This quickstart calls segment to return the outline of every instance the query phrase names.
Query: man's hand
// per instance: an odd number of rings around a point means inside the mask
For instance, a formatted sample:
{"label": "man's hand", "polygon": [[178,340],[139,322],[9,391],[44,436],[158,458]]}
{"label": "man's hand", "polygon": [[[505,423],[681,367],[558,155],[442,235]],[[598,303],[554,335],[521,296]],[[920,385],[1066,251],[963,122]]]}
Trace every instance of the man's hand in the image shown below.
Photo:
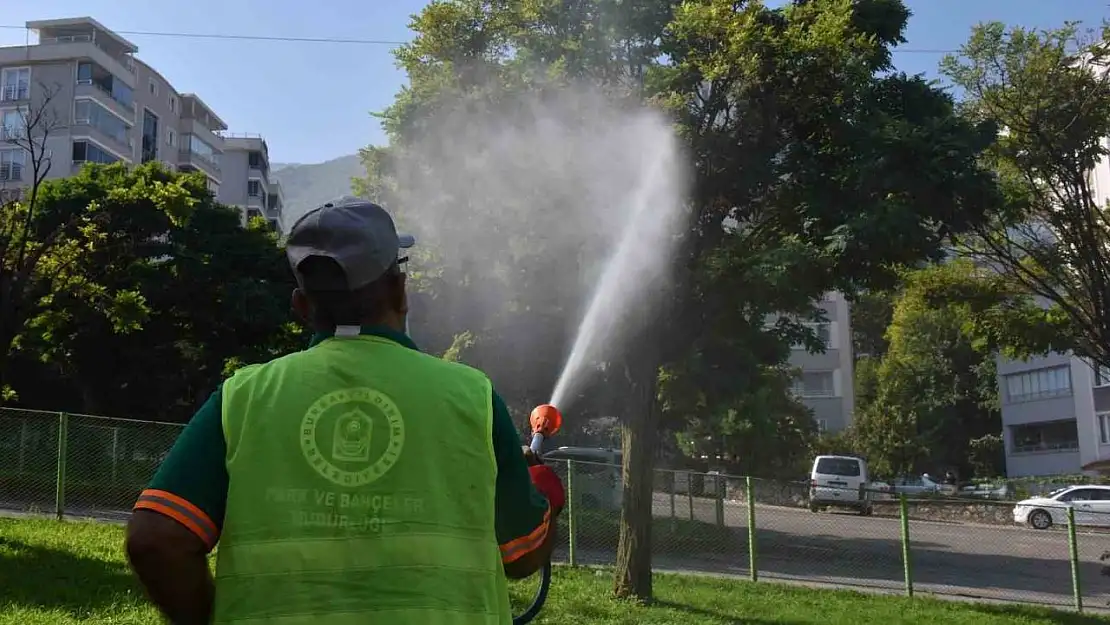
{"label": "man's hand", "polygon": [[542,458],[532,450],[530,446],[522,446],[522,451],[528,466],[537,466],[543,464]]}

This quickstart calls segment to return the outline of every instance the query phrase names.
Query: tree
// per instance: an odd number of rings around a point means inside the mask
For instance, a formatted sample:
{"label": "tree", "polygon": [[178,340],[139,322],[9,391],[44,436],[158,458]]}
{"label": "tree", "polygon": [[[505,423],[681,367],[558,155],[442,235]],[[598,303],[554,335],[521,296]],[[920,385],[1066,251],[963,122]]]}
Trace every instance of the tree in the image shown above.
{"label": "tree", "polygon": [[967,474],[970,441],[999,432],[1001,425],[997,396],[994,351],[971,335],[972,312],[968,306],[955,302],[930,303],[927,288],[938,281],[975,281],[973,266],[962,261],[924,269],[910,274],[895,302],[892,322],[885,334],[890,346],[878,365],[875,396],[865,403],[861,402],[853,431],[858,448],[865,454],[877,474],[893,476],[926,470],[941,471],[957,469]]}
{"label": "tree", "polygon": [[[899,267],[941,257],[944,240],[975,225],[995,200],[994,180],[975,161],[991,139],[990,129],[957,118],[950,98],[920,78],[891,72],[891,48],[901,42],[909,12],[895,0],[794,2],[778,10],[758,4],[708,0],[681,4],[668,27],[661,47],[671,62],[648,75],[656,98],[673,112],[687,136],[694,156],[696,225],[690,234],[671,327],[683,329],[673,333],[662,360],[671,363],[692,347],[701,350],[720,333],[703,333],[706,317],[720,316],[710,327],[720,327],[746,305],[768,299],[780,311],[803,316],[816,314],[811,303],[824,291],[886,288],[896,282]],[[630,575],[629,593],[644,596],[651,591],[640,574]]]}
{"label": "tree", "polygon": [[926,470],[941,471],[955,469],[966,475],[998,468],[995,441],[1001,429],[995,356],[998,352],[1018,356],[1044,352],[1060,341],[1060,325],[1028,295],[1014,289],[1009,277],[980,268],[968,260],[957,260],[906,272],[903,285],[894,298],[892,320],[885,333],[887,348],[880,358],[871,357],[857,371],[857,418],[851,433],[856,450],[866,455],[877,474],[896,475]]}
{"label": "tree", "polygon": [[62,222],[77,221],[83,226],[64,232],[52,255],[42,260],[37,280],[27,292],[24,323],[15,340],[16,355],[39,362],[38,375],[75,391],[76,401],[54,386],[46,390],[34,379],[20,378],[16,390],[36,407],[143,416],[172,421],[185,420],[226,374],[242,363],[263,361],[299,347],[300,332],[290,324],[287,302],[294,282],[274,234],[260,221],[241,227],[239,211],[215,203],[202,175],[175,174],[154,163],[132,168],[118,164],[85,166],[76,176],[44,182],[39,189],[38,215]]}
{"label": "tree", "polygon": [[[642,340],[610,366],[624,376],[623,431],[625,493],[615,581],[617,595],[651,598],[651,469],[660,425],[702,419],[735,419],[746,406],[782,406],[782,396],[763,389],[784,386],[773,370],[785,347],[798,341],[799,321],[817,316],[816,301],[825,291],[888,287],[898,277],[897,267],[939,257],[946,238],[974,226],[996,199],[993,178],[976,162],[994,133],[957,117],[949,97],[922,79],[891,72],[891,48],[900,42],[909,14],[899,0],[802,0],[774,10],[756,2],[701,0],[684,2],[592,0],[518,3],[466,1],[432,3],[414,19],[415,40],[397,53],[411,81],[383,117],[392,145],[363,153],[370,171],[362,191],[387,196],[398,184],[391,167],[415,141],[427,140],[453,106],[499,112],[505,125],[514,123],[514,109],[503,106],[521,92],[548,94],[576,81],[590,83],[624,107],[647,101],[671,115],[686,146],[694,178],[689,225],[676,234],[681,243],[669,300],[655,311]],[[565,265],[550,267],[551,251],[543,248],[544,235],[558,220],[507,224],[491,220],[488,207],[469,205],[456,197],[452,223],[458,230],[512,234],[505,261],[495,268],[429,263],[435,298],[457,298],[463,283],[481,296],[513,294],[493,315],[459,307],[443,340],[466,329],[476,333],[475,362],[487,337],[491,343],[519,336],[501,330],[545,319],[555,326],[575,317],[575,304],[558,285]],[[531,194],[519,200],[548,218],[565,209],[565,194]],[[456,247],[492,240],[458,236],[453,249],[429,251],[443,258],[465,257]],[[586,245],[559,258],[573,268],[593,262]],[[482,136],[473,137],[474,162],[481,162]],[[782,321],[766,331],[766,313],[777,313]],[[538,344],[540,350],[561,334],[550,330]],[[552,377],[537,375],[530,386],[542,389]],[[557,372],[557,358],[542,365]],[[400,206],[401,220],[415,207]],[[509,366],[528,369],[519,359]]]}
{"label": "tree", "polygon": [[0,195],[0,401],[12,393],[6,382],[8,357],[19,330],[28,317],[28,290],[39,276],[40,264],[49,259],[56,249],[65,246],[65,233],[79,226],[76,221],[61,221],[37,214],[39,189],[51,171],[53,163],[48,141],[64,127],[63,117],[58,114],[55,99],[61,87],[40,82],[37,89],[31,90],[29,104],[7,112],[0,122],[0,147],[15,148],[16,158],[0,166],[0,184],[9,192],[8,185],[14,184],[13,192]]}
{"label": "tree", "polygon": [[1054,322],[1066,321],[1071,327],[1069,340],[1060,346],[1105,366],[1110,364],[1110,234],[1105,194],[1097,189],[1103,175],[1094,169],[1110,155],[1104,139],[1110,135],[1110,52],[1107,27],[1084,33],[1075,22],[1054,30],[1038,32],[995,22],[977,26],[958,54],[945,58],[941,69],[965,94],[963,107],[969,119],[991,122],[1003,129],[985,159],[996,171],[1006,200],[989,221],[974,229],[974,236],[963,239],[961,250],[979,263],[1007,276],[1016,286],[1043,299]]}

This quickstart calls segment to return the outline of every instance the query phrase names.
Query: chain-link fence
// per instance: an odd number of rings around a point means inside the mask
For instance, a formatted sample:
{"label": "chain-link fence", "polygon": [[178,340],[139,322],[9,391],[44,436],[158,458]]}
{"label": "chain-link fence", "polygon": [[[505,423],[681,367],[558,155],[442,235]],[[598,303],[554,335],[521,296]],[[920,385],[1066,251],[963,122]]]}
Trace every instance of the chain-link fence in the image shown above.
{"label": "chain-link fence", "polygon": [[0,408],[0,509],[12,513],[52,514],[60,518],[67,515],[103,518],[124,518],[180,433],[182,425],[176,424],[19,409]]}
{"label": "chain-link fence", "polygon": [[[840,501],[815,506],[809,481],[790,482],[683,471],[655,470],[654,479],[652,546],[654,567],[659,571],[710,573],[842,588],[872,589],[910,594],[917,593],[1105,610],[1110,604],[1110,580],[1102,561],[1110,551],[1110,487],[1105,489],[1106,500],[1076,501],[1023,506],[982,497],[959,497],[937,493],[912,496],[887,490],[848,488],[822,498]],[[556,465],[570,491],[556,559],[573,565],[612,564],[615,558],[621,512],[622,485],[619,466],[560,460]],[[1049,515],[1048,528],[1045,524],[1038,514]]]}
{"label": "chain-link fence", "polygon": [[[847,488],[815,498],[812,484],[659,469],[654,473],[652,546],[654,567],[659,571],[694,572],[842,587],[870,588],[903,593],[923,593],[1062,606],[1105,608],[1110,604],[1110,577],[1104,571],[1103,555],[1110,552],[1110,487],[1088,486],[1060,499],[1039,499],[1027,505],[980,498],[934,494],[911,497],[891,491]],[[0,512],[123,519],[180,433],[181,425],[0,408]],[[549,463],[560,473],[568,489],[568,506],[563,515],[556,561],[575,565],[610,565],[615,561],[624,492],[619,465],[555,459]]]}

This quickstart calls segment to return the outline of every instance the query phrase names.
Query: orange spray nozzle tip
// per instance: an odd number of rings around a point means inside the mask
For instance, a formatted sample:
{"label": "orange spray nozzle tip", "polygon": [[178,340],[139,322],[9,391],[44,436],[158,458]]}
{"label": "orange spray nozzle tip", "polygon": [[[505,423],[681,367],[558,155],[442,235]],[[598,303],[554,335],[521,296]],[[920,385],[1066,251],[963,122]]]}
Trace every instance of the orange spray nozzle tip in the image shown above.
{"label": "orange spray nozzle tip", "polygon": [[546,436],[551,436],[555,434],[560,430],[562,423],[562,417],[560,412],[551,404],[543,404],[534,408],[530,415],[529,421],[534,433],[540,433]]}

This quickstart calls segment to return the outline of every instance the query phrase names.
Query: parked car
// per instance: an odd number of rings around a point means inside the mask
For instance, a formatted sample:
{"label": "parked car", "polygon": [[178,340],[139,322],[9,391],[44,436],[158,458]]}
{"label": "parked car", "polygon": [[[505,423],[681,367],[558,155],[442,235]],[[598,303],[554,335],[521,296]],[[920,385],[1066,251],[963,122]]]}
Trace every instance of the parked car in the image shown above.
{"label": "parked car", "polygon": [[972,497],[1005,501],[1014,499],[1014,489],[1010,484],[1006,483],[1000,484],[979,484],[967,485],[960,488],[958,494],[963,497]]}
{"label": "parked car", "polygon": [[945,486],[935,481],[927,474],[919,476],[904,476],[888,481],[877,481],[872,483],[871,489],[885,494],[904,494],[908,496],[916,496],[941,493],[947,490]]}
{"label": "parked car", "polygon": [[1035,497],[1018,502],[1013,509],[1013,522],[1041,530],[1047,529],[1055,525],[1065,525],[1067,521],[1067,509],[1074,509],[1075,524],[1080,525],[1110,527],[1110,486],[1088,485],[1080,485],[1060,489],[1042,497]]}
{"label": "parked car", "polygon": [[869,481],[867,464],[862,458],[849,456],[819,456],[815,458],[810,478],[809,508],[814,512],[833,506],[853,508],[863,515],[872,514],[871,496],[867,486]]}
{"label": "parked car", "polygon": [[543,455],[545,461],[575,460],[574,493],[575,501],[584,508],[614,511],[621,509],[623,498],[623,486],[621,468],[623,458],[620,450],[582,447],[560,447]]}

